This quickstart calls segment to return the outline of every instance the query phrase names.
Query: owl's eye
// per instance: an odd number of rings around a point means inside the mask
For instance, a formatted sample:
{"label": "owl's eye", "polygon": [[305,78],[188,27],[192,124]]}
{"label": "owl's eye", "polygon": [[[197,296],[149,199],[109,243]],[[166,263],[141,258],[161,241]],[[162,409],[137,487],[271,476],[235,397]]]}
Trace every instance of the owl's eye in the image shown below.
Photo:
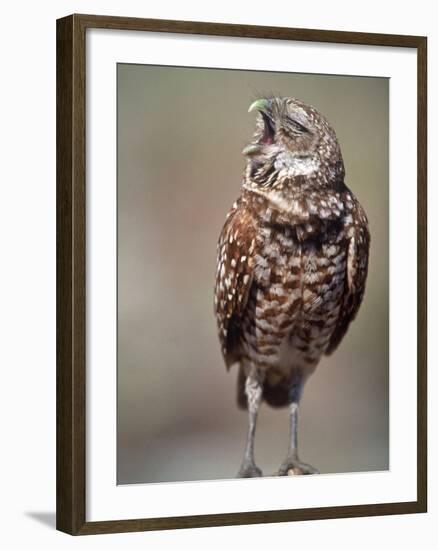
{"label": "owl's eye", "polygon": [[287,122],[293,131],[301,133],[309,133],[309,130],[303,125],[294,119],[290,117],[287,117]]}

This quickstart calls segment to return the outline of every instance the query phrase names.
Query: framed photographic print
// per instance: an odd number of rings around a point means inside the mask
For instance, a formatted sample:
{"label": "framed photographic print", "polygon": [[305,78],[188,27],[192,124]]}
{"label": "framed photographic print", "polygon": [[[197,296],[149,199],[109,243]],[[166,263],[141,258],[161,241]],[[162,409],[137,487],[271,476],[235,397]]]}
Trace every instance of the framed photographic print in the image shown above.
{"label": "framed photographic print", "polygon": [[427,506],[426,379],[426,98],[426,37],[80,15],[73,15],[57,21],[57,528],[72,535],[424,512]]}

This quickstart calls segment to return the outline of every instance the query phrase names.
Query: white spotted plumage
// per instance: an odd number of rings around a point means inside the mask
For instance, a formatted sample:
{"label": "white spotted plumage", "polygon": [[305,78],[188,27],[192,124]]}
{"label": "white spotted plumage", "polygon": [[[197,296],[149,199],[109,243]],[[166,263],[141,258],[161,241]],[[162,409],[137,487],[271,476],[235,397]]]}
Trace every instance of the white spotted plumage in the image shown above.
{"label": "white spotted plumage", "polygon": [[[336,136],[330,126],[313,108],[291,99],[284,99],[286,107],[274,97],[271,101],[272,118],[275,122],[275,136],[265,143],[266,129],[258,120],[255,144],[251,144],[241,194],[228,213],[218,244],[218,263],[215,292],[215,308],[222,351],[228,368],[234,363],[254,365],[265,373],[267,382],[274,388],[292,384],[294,373],[298,372],[305,377],[311,374],[324,354],[332,352],[342,339],[357,312],[364,293],[368,264],[369,231],[366,216],[358,201],[344,183],[344,168]],[[299,125],[312,124],[312,135],[307,144],[313,156],[293,157],[294,146],[282,129],[281,118],[286,111],[295,113],[294,109],[300,109]],[[276,399],[274,390],[265,398],[273,406],[287,405],[282,391]],[[294,136],[297,143],[301,137]]]}

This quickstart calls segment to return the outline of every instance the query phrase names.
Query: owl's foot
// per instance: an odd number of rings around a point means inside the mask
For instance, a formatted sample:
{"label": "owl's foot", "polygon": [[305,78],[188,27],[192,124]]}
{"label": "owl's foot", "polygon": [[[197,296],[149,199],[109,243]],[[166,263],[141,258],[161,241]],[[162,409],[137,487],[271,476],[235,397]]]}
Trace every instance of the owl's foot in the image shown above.
{"label": "owl's foot", "polygon": [[237,477],[242,478],[247,478],[262,477],[262,472],[260,468],[258,468],[254,462],[244,461],[241,466],[237,475]]}
{"label": "owl's foot", "polygon": [[304,475],[319,474],[320,473],[317,469],[310,465],[302,462],[297,458],[292,458],[288,457],[281,465],[277,474],[277,475],[282,476],[300,475]]}

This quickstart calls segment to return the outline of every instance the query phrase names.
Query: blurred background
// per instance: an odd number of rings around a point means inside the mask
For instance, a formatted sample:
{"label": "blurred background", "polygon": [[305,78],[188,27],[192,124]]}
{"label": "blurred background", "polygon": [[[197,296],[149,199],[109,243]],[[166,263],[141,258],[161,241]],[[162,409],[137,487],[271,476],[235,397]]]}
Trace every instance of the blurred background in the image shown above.
{"label": "blurred background", "polygon": [[[247,414],[236,406],[236,366],[227,373],[220,352],[213,309],[216,243],[228,210],[238,195],[245,163],[241,151],[254,131],[255,114],[247,112],[250,102],[266,93],[297,97],[322,112],[333,125],[341,145],[346,169],[346,181],[363,205],[369,217],[372,243],[367,288],[363,305],[340,347],[331,357],[324,357],[305,389],[300,412],[299,441],[301,458],[326,473],[384,470],[389,468],[388,389],[389,363],[388,274],[389,256],[388,172],[389,80],[380,78],[333,76],[118,64],[118,412],[117,459],[119,484],[234,478],[241,462],[247,427]],[[260,411],[256,439],[256,461],[266,475],[273,475],[285,456],[288,442],[288,409],[273,410],[263,404]]]}

